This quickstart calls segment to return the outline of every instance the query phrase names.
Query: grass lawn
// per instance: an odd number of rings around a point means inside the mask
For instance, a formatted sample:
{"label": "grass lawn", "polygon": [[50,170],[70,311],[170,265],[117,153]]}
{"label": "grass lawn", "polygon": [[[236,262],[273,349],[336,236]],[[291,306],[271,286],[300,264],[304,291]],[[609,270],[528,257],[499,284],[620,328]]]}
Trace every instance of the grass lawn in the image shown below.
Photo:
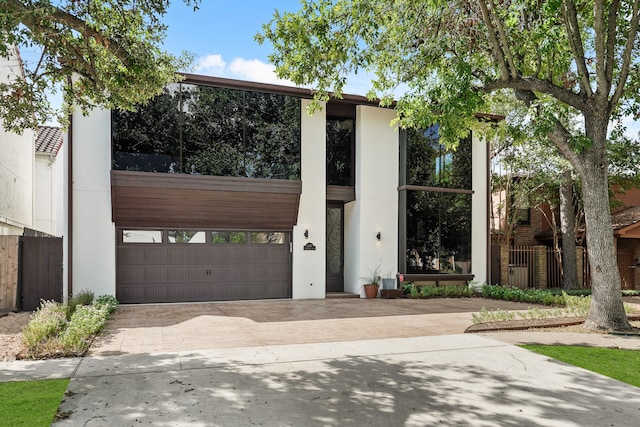
{"label": "grass lawn", "polygon": [[69,383],[69,379],[54,380],[11,382],[0,383],[0,404],[1,424],[14,427],[23,426],[50,426]]}
{"label": "grass lawn", "polygon": [[575,346],[524,345],[521,346],[527,349],[553,358],[615,379],[640,388],[640,370],[637,369],[640,365],[640,351],[606,348],[602,348]]}

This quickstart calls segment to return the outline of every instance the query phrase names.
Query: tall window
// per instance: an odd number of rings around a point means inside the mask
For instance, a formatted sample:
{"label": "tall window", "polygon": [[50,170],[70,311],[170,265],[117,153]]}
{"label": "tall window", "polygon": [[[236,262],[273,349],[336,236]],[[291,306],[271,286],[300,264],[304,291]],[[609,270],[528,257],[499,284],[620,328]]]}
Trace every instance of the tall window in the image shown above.
{"label": "tall window", "polygon": [[405,273],[414,274],[471,274],[471,137],[461,140],[456,149],[447,148],[439,142],[438,127],[434,126],[426,130],[408,130],[402,134],[400,147],[401,151],[400,196],[401,227],[400,232],[401,264]]}
{"label": "tall window", "polygon": [[328,117],[326,121],[327,165],[327,169],[326,173],[327,185],[350,186],[354,186],[354,148],[355,120],[348,118],[332,118]]}
{"label": "tall window", "polygon": [[259,178],[300,179],[300,99],[290,96],[188,84],[174,84],[168,86],[162,94],[141,106],[135,112],[113,111],[112,119],[113,168],[119,170],[132,170],[150,172],[181,173]]}

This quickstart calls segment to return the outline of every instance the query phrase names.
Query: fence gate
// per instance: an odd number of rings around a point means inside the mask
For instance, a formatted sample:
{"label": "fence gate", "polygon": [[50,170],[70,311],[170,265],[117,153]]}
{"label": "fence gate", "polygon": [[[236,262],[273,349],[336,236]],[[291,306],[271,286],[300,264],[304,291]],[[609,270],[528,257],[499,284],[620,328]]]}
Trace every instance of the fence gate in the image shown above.
{"label": "fence gate", "polygon": [[63,239],[58,237],[32,237],[22,236],[20,240],[21,249],[20,266],[20,294],[21,298],[20,305],[21,310],[28,311],[35,310],[39,305],[41,299],[58,301],[62,303],[63,291]]}
{"label": "fence gate", "polygon": [[635,289],[634,279],[635,267],[634,253],[633,249],[618,249],[617,252],[618,270],[619,268],[621,279],[621,289]]}

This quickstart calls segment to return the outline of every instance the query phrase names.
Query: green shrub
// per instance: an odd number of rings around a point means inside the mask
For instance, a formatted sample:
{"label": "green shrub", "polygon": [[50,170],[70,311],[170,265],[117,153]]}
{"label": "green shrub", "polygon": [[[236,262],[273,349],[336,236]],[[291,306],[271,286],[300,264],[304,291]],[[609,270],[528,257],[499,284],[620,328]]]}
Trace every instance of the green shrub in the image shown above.
{"label": "green shrub", "polygon": [[87,349],[90,343],[90,339],[102,329],[109,317],[109,308],[105,304],[98,308],[94,305],[83,305],[77,307],[70,320],[66,328],[60,335],[60,342],[65,352],[76,353],[82,353]]}
{"label": "green shrub", "polygon": [[108,295],[101,295],[94,300],[93,305],[98,308],[102,307],[106,307],[109,315],[113,314],[116,310],[118,305],[118,301],[114,296]]}
{"label": "green shrub", "polygon": [[66,305],[66,313],[68,321],[72,316],[78,306],[83,306],[91,305],[94,299],[94,293],[90,291],[86,290],[81,290],[79,293],[69,298]]}
{"label": "green shrub", "polygon": [[93,302],[93,293],[84,290],[66,304],[62,304],[51,301],[42,301],[41,305],[31,317],[29,324],[23,329],[23,341],[27,349],[28,355],[33,358],[60,356],[81,355],[87,350],[93,337],[103,329],[110,316],[116,309],[118,302],[113,296],[102,296]]}
{"label": "green shrub", "polygon": [[566,303],[565,297],[567,293],[555,294],[547,290],[537,289],[523,289],[512,287],[506,287],[495,285],[485,285],[482,290],[482,296],[486,298],[520,302],[534,303],[548,305],[564,306]]}
{"label": "green shrub", "polygon": [[405,294],[409,294],[413,298],[426,298],[447,297],[451,298],[468,297],[476,296],[477,293],[475,289],[471,287],[463,285],[441,286],[417,286],[412,283],[404,283],[402,287]]}
{"label": "green shrub", "polygon": [[66,316],[65,309],[63,305],[54,301],[48,301],[42,300],[40,305],[36,311],[31,315],[29,323],[25,327],[22,332],[22,340],[29,353],[36,352],[49,338],[58,334],[64,327],[66,323]]}

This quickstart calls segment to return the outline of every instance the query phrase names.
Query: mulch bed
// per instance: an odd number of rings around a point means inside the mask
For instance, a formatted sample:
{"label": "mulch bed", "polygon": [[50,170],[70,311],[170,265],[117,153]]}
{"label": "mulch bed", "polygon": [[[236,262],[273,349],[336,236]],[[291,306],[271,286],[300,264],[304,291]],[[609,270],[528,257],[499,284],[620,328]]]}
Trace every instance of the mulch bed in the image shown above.
{"label": "mulch bed", "polygon": [[[521,330],[547,328],[557,328],[582,324],[586,319],[586,317],[562,317],[560,318],[536,319],[519,319],[495,322],[486,322],[472,325],[465,330],[465,333],[486,332],[498,331]],[[640,314],[630,314],[627,316],[630,321],[636,321],[640,320]]]}

